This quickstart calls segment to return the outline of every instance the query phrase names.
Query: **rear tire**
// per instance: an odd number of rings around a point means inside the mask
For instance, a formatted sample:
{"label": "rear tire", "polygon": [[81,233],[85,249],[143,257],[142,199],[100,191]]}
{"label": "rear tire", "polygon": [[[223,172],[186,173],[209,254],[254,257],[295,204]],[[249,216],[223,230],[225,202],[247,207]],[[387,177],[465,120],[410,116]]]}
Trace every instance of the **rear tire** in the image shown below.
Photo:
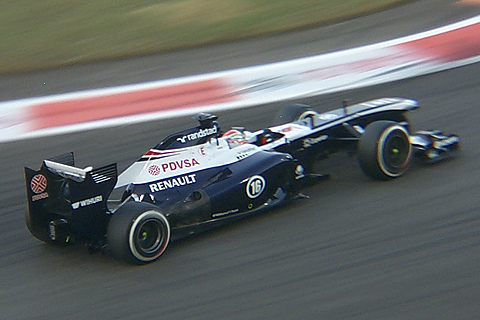
{"label": "rear tire", "polygon": [[371,178],[379,180],[387,180],[399,177],[405,173],[409,166],[412,152],[412,147],[410,143],[409,134],[406,128],[393,121],[385,121],[376,121],[367,126],[365,132],[361,137],[358,146],[358,154],[360,166],[364,173]]}
{"label": "rear tire", "polygon": [[294,104],[292,105],[288,105],[279,110],[275,116],[273,123],[275,125],[279,125],[300,120],[312,115],[313,114],[318,114],[310,106],[302,104]]}
{"label": "rear tire", "polygon": [[107,228],[107,240],[113,254],[117,257],[131,263],[139,264],[143,264],[151,262],[159,258],[167,248],[170,238],[170,227],[168,222],[164,215],[160,213],[157,207],[149,204],[138,202],[129,202],[118,209],[112,217]]}

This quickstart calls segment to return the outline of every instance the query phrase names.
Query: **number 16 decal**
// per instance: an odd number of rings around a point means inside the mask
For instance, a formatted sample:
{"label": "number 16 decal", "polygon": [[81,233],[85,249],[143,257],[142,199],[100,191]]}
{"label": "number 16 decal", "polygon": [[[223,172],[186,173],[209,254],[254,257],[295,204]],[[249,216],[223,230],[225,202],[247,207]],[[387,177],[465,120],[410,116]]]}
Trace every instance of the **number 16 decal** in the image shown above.
{"label": "number 16 decal", "polygon": [[261,195],[265,188],[266,184],[265,180],[262,176],[256,175],[250,178],[247,183],[246,188],[246,192],[248,197],[252,199],[256,198]]}

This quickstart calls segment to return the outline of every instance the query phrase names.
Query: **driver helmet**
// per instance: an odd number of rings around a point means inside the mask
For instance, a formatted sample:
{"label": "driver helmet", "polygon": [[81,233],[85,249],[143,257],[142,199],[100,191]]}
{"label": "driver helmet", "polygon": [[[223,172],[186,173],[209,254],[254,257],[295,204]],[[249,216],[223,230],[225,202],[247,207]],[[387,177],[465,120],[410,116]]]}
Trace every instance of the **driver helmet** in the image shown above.
{"label": "driver helmet", "polygon": [[240,145],[247,144],[248,144],[248,142],[245,136],[241,131],[233,129],[226,131],[223,135],[221,136],[225,138],[228,143],[230,148],[234,148]]}

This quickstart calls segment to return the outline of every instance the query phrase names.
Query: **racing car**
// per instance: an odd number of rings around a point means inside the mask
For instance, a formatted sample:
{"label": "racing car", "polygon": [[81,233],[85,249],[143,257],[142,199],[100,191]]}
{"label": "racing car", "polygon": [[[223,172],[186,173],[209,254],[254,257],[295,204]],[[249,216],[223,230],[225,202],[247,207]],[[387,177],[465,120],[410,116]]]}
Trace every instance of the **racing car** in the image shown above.
{"label": "racing car", "polygon": [[[215,115],[202,113],[194,117],[198,122],[197,126],[169,135],[119,175],[115,163],[99,168],[80,168],[75,166],[73,152],[45,160],[39,170],[24,168],[28,207],[26,224],[31,234],[41,241],[59,244],[82,243],[93,251],[110,251],[118,258],[137,264],[145,264],[160,258],[171,241],[274,207],[298,196],[306,185],[323,179],[327,174],[315,172],[315,163],[331,154],[342,151],[356,152],[361,170],[371,179],[388,180],[403,176],[413,158],[432,163],[451,157],[459,148],[459,136],[434,130],[412,132],[406,113],[419,107],[415,100],[397,98],[383,98],[352,105],[344,104],[338,109],[321,113],[306,105],[296,104],[283,107],[275,117],[273,125],[256,131],[249,131],[241,126],[222,131]],[[112,190],[121,190],[116,200],[112,195]]]}

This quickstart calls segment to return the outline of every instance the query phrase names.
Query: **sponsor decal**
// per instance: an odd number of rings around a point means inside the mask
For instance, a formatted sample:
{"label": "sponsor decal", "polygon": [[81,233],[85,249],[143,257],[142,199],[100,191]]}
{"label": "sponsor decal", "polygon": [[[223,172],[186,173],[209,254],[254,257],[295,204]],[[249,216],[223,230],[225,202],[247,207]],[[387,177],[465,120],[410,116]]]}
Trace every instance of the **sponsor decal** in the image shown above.
{"label": "sponsor decal", "polygon": [[229,210],[225,212],[216,213],[212,214],[212,218],[216,218],[232,214],[239,212],[239,209],[231,209],[233,210]]}
{"label": "sponsor decal", "polygon": [[186,135],[182,137],[178,137],[177,140],[178,141],[182,143],[186,143],[188,139],[188,141],[196,140],[205,137],[215,134],[218,132],[217,126],[215,126],[211,128],[200,129],[196,132]]}
{"label": "sponsor decal", "polygon": [[148,169],[148,173],[153,176],[156,176],[160,174],[161,172],[161,168],[157,165],[151,165]]}
{"label": "sponsor decal", "polygon": [[149,187],[151,192],[157,192],[162,191],[167,189],[171,189],[187,185],[195,184],[196,182],[196,174],[189,174],[191,175],[186,175],[173,178],[157,182],[158,183],[150,184]]}
{"label": "sponsor decal", "polygon": [[32,196],[32,202],[33,202],[44,199],[49,197],[49,196],[47,192],[42,192],[44,193],[37,194]]}
{"label": "sponsor decal", "polygon": [[190,158],[192,159],[184,159],[168,162],[162,163],[161,166],[161,171],[164,172],[174,171],[192,167],[199,165],[200,165],[200,162],[194,158]]}
{"label": "sponsor decal", "polygon": [[157,176],[161,174],[161,173],[172,172],[179,170],[185,169],[200,165],[200,162],[195,158],[191,158],[189,159],[184,159],[157,164],[152,164],[152,165],[148,167],[148,173],[153,176]]}
{"label": "sponsor decal", "polygon": [[260,196],[264,190],[266,185],[265,179],[262,176],[256,175],[250,178],[247,183],[246,188],[246,193],[248,197],[252,199],[256,198]]}
{"label": "sponsor decal", "polygon": [[103,201],[103,196],[101,195],[99,195],[94,197],[79,201],[71,204],[72,209],[76,210],[77,209],[81,207],[84,207],[89,206],[94,204],[99,203]]}
{"label": "sponsor decal", "polygon": [[34,194],[31,199],[32,199],[32,202],[48,198],[49,194],[45,191],[47,187],[47,180],[45,176],[41,174],[38,174],[33,177],[32,178],[30,184],[30,188]]}
{"label": "sponsor decal", "polygon": [[43,193],[46,190],[47,186],[47,180],[45,176],[41,174],[37,174],[32,178],[30,184],[31,191],[37,194]]}
{"label": "sponsor decal", "polygon": [[321,136],[314,138],[307,138],[303,140],[303,146],[304,148],[308,148],[314,145],[324,141],[328,139],[329,136],[327,135],[321,135]]}

